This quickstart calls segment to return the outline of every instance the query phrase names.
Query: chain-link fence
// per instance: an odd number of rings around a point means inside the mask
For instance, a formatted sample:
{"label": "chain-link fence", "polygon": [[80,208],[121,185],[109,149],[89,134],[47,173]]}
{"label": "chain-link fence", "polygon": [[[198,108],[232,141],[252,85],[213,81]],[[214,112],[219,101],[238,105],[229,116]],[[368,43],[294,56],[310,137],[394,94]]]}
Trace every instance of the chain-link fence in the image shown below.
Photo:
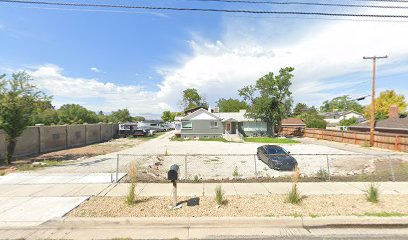
{"label": "chain-link fence", "polygon": [[[116,175],[115,179],[120,181],[120,176],[127,172],[131,163],[136,164],[137,174],[137,180],[145,182],[160,182],[167,181],[167,172],[172,164],[179,165],[180,171],[179,180],[190,182],[211,181],[290,181],[292,165],[289,165],[284,168],[277,165],[277,162],[290,162],[287,156],[269,154],[264,156],[254,154],[202,155],[204,154],[170,155],[145,155],[119,154],[117,156]],[[367,154],[290,154],[296,161],[301,173],[302,181],[408,181],[408,154],[373,155]],[[277,167],[288,170],[276,170]],[[122,181],[127,181],[125,177]]]}

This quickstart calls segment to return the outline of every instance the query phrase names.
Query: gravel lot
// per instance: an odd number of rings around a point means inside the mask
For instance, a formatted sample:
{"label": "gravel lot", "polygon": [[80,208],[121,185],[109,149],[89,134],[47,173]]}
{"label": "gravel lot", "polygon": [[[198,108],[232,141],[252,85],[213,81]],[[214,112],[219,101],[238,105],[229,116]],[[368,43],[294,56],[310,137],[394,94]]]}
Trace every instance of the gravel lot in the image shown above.
{"label": "gravel lot", "polygon": [[[226,205],[217,209],[215,201],[213,197],[199,197],[199,206],[188,206],[184,202],[182,208],[177,210],[170,210],[171,199],[163,197],[138,198],[136,204],[132,206],[127,204],[124,197],[93,197],[69,213],[67,217],[198,217],[209,216],[213,217],[232,216],[246,216],[250,217],[267,216],[338,216],[361,215],[368,213],[377,213],[382,212],[408,214],[408,195],[382,195],[379,203],[374,204],[367,202],[363,195],[359,196],[353,195],[339,195],[307,196],[300,205],[294,205],[286,202],[284,195],[264,196],[257,195],[253,196],[228,196]],[[179,198],[180,201],[186,201],[190,198]]]}
{"label": "gravel lot", "polygon": [[[144,181],[151,181],[164,180],[168,169],[173,164],[178,164],[180,168],[180,174],[182,179],[196,180],[246,178],[252,178],[259,177],[272,178],[289,176],[291,172],[281,172],[270,169],[262,162],[255,158],[256,149],[263,143],[235,143],[192,141],[170,141],[171,132],[149,141],[129,140],[125,139],[119,144],[133,144],[133,146],[119,152],[115,152],[78,160],[74,159],[63,166],[51,167],[40,170],[51,173],[115,173],[117,157],[119,153],[119,172],[125,173],[128,169],[129,163],[133,161],[137,163],[139,180]],[[320,169],[327,169],[327,155],[296,155],[300,154],[328,154],[331,174],[337,176],[345,176],[361,174],[370,174],[375,171],[376,163],[379,158],[368,154],[379,154],[378,150],[364,149],[364,156],[337,156],[332,154],[362,154],[361,147],[346,146],[341,149],[329,146],[309,143],[302,143],[298,144],[281,144],[285,149],[291,152],[297,160],[303,176],[315,176]],[[408,164],[408,154],[402,159]],[[382,166],[388,168],[389,166],[384,162]],[[204,154],[209,156],[190,156]],[[382,153],[390,154],[389,150]],[[403,158],[399,157],[398,162]],[[189,155],[186,160],[185,155]],[[384,156],[380,160],[384,161]]]}

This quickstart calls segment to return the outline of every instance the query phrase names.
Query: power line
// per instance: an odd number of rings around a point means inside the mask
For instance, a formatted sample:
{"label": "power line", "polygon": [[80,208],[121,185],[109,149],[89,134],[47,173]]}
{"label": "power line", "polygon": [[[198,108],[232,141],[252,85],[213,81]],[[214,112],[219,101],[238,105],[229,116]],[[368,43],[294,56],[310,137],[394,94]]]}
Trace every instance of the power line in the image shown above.
{"label": "power line", "polygon": [[0,2],[6,3],[21,4],[51,5],[56,6],[63,6],[86,7],[111,8],[132,9],[162,10],[175,11],[182,11],[205,12],[213,12],[236,13],[259,14],[269,14],[292,15],[308,15],[323,16],[346,17],[361,17],[389,19],[390,18],[408,18],[408,15],[394,15],[372,14],[360,14],[340,13],[318,12],[291,11],[271,11],[249,10],[227,9],[205,8],[192,8],[170,7],[145,6],[135,5],[125,5],[103,4],[82,3],[64,2],[37,1],[14,0],[0,0]]}
{"label": "power line", "polygon": [[260,1],[240,0],[191,0],[189,1],[201,2],[205,2],[236,3],[255,4],[259,4],[280,5],[297,5],[314,6],[318,6],[339,7],[361,8],[371,8],[390,9],[407,9],[408,7],[408,6],[394,6],[370,5],[352,4],[330,3],[305,2],[290,2],[268,1]]}

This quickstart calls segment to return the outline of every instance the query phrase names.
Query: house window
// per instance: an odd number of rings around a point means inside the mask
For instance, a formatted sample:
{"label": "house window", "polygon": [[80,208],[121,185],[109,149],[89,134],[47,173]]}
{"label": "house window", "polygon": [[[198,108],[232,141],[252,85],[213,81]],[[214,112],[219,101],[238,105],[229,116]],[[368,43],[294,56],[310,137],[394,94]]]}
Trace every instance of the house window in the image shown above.
{"label": "house window", "polygon": [[182,124],[182,129],[192,129],[192,122],[188,121],[183,121]]}
{"label": "house window", "polygon": [[210,124],[211,128],[218,128],[218,122],[214,121],[213,120]]}

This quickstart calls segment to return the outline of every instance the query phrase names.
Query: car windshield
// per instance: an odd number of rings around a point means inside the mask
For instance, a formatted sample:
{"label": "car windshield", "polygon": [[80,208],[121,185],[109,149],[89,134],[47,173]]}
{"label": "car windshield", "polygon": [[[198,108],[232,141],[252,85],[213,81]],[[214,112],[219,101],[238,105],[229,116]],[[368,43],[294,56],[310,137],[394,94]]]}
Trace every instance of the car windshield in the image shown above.
{"label": "car windshield", "polygon": [[267,155],[268,154],[287,154],[287,153],[284,149],[278,148],[266,148]]}

